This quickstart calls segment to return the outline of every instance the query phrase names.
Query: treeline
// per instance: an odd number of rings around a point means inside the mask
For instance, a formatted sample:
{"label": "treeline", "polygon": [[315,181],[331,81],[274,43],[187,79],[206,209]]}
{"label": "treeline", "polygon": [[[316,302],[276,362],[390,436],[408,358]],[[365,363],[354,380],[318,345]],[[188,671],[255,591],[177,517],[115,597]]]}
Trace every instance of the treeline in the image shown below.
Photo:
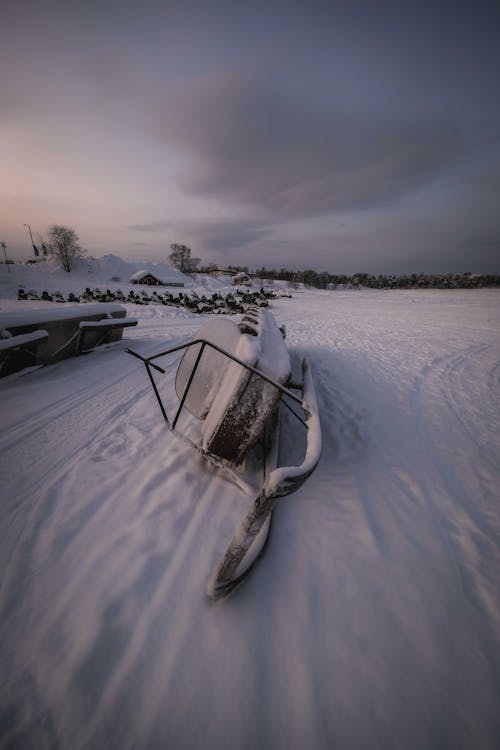
{"label": "treeline", "polygon": [[302,271],[293,271],[284,268],[276,269],[268,269],[264,267],[251,271],[246,267],[229,266],[230,270],[246,272],[251,276],[265,281],[284,280],[288,281],[292,287],[300,283],[321,289],[334,288],[338,286],[346,286],[355,288],[364,287],[378,289],[454,288],[473,288],[500,287],[500,275],[463,273],[459,274],[425,274],[375,275],[367,273],[357,273],[352,275],[334,274],[325,271],[319,272],[309,269]]}

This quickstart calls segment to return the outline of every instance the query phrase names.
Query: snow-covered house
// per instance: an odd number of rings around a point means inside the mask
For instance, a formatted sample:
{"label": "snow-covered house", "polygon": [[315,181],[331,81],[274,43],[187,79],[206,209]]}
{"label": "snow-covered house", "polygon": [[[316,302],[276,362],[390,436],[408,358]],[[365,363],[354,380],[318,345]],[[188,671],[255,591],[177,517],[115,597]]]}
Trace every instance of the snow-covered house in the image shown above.
{"label": "snow-covered house", "polygon": [[232,269],[226,269],[214,267],[207,268],[207,274],[212,277],[217,278],[224,276],[234,276],[237,272]]}
{"label": "snow-covered house", "polygon": [[167,275],[157,275],[148,270],[143,269],[135,272],[130,278],[130,282],[134,284],[151,285],[165,285],[182,287],[184,286],[183,275],[174,269],[170,269],[171,272]]}
{"label": "snow-covered house", "polygon": [[251,279],[249,275],[243,272],[237,272],[233,277],[233,285],[246,286],[251,286]]}
{"label": "snow-covered house", "polygon": [[162,283],[160,279],[150,272],[146,270],[139,270],[133,274],[130,278],[130,282],[134,284],[156,285],[160,285]]}

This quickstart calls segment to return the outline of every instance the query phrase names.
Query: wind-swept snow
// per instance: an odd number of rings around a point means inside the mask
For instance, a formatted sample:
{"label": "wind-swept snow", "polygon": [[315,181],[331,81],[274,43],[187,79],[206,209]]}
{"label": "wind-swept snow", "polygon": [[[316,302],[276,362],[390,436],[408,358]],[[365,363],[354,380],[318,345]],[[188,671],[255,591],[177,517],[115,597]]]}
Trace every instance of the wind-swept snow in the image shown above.
{"label": "wind-swept snow", "polygon": [[[199,327],[200,317],[168,307],[127,305],[127,313],[140,320],[123,340],[91,354],[9,376],[0,381],[0,471],[2,494],[0,509],[0,707],[0,746],[7,748],[287,748],[496,748],[500,734],[500,663],[499,356],[500,294],[494,290],[439,292],[308,292],[272,303],[278,324],[285,323],[296,376],[300,356],[308,354],[322,418],[324,452],[315,473],[298,493],[277,503],[268,552],[233,599],[214,605],[205,598],[206,581],[248,508],[249,498],[170,432],[164,423],[142,364],[124,352],[127,346],[149,355],[189,339]],[[159,383],[170,415],[178,403],[174,386],[176,361],[169,359]],[[293,428],[285,438],[284,449],[290,456],[302,450],[300,433]],[[199,423],[187,414],[180,424],[193,438],[200,434]],[[30,303],[7,302],[8,309],[25,309]]]}

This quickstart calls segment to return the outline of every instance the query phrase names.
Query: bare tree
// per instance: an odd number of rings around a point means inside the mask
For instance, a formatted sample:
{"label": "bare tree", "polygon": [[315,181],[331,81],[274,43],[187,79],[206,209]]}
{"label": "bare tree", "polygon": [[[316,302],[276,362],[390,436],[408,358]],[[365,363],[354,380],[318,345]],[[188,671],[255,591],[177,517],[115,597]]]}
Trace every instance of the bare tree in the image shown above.
{"label": "bare tree", "polygon": [[61,225],[51,225],[48,231],[48,245],[50,250],[60,261],[65,271],[69,272],[74,265],[76,259],[80,258],[86,251],[79,245],[79,238],[74,229]]}
{"label": "bare tree", "polygon": [[201,259],[196,257],[191,257],[191,250],[188,246],[175,243],[170,245],[171,251],[169,258],[172,265],[184,273],[192,273],[196,271]]}

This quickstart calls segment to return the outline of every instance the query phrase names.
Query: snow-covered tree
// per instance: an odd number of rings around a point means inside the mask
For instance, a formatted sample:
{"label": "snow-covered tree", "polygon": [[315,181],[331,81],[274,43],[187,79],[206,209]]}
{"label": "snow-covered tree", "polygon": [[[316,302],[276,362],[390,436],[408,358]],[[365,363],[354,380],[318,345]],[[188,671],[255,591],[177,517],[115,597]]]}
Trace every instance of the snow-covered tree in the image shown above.
{"label": "snow-covered tree", "polygon": [[80,258],[86,251],[79,245],[79,238],[74,229],[66,226],[53,224],[48,231],[48,245],[51,252],[59,259],[64,270],[69,272],[73,266],[76,259]]}
{"label": "snow-covered tree", "polygon": [[191,250],[188,246],[175,243],[170,245],[171,251],[169,258],[171,265],[178,269],[184,273],[192,273],[196,271],[201,259],[196,257],[191,257]]}

